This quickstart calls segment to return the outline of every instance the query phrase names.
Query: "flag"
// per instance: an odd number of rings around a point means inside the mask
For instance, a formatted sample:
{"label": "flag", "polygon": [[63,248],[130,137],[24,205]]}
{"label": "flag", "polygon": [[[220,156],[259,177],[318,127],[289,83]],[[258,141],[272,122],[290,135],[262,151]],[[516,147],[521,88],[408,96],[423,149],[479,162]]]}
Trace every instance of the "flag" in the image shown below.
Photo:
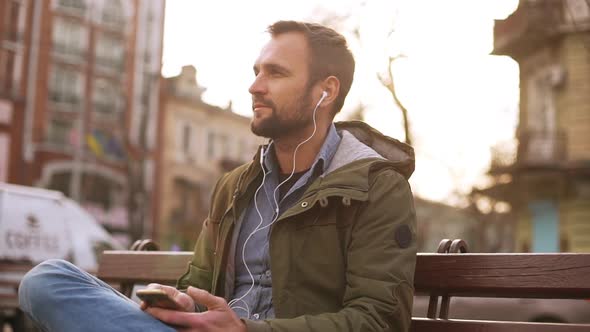
{"label": "flag", "polygon": [[103,153],[103,149],[100,143],[93,134],[88,134],[86,138],[86,142],[91,151],[98,157],[102,157]]}

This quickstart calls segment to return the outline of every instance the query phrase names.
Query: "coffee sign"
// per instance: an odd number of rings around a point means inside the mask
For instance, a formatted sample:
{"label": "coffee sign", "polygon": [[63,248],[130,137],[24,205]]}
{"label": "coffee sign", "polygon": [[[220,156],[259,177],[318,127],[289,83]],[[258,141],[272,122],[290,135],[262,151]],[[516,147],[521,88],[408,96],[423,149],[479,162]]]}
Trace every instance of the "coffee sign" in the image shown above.
{"label": "coffee sign", "polygon": [[25,260],[36,262],[51,258],[66,258],[70,250],[70,243],[66,217],[61,209],[59,200],[49,199],[36,199],[26,195],[1,195],[0,204],[22,204],[20,209],[2,209],[0,216],[0,259],[17,260]]}

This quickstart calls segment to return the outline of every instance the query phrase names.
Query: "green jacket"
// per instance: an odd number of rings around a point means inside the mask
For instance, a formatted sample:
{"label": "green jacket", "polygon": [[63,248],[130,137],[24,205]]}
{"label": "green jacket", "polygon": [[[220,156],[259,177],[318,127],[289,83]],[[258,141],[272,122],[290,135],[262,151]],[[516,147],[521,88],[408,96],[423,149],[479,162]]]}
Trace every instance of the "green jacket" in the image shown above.
{"label": "green jacket", "polygon": [[[410,325],[413,296],[413,283],[416,255],[416,221],[412,194],[407,180],[414,169],[414,155],[411,147],[383,135],[362,122],[342,122],[335,125],[342,139],[326,173],[311,183],[299,201],[281,215],[270,231],[270,247],[272,282],[272,299],[276,318],[262,321],[245,320],[249,331],[407,331]],[[262,178],[259,162],[250,162],[224,175],[218,182],[213,192],[210,212],[195,246],[194,254],[185,274],[178,281],[178,289],[186,289],[189,285],[200,288],[227,299],[231,294],[233,276],[226,276],[225,267],[232,263],[232,228],[251,200]]]}

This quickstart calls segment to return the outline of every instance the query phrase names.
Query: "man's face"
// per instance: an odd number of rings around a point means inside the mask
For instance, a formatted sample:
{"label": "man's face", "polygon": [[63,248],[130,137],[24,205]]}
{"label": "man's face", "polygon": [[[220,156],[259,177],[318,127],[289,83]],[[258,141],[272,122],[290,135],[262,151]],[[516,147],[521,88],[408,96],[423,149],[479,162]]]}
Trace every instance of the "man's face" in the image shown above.
{"label": "man's face", "polygon": [[303,128],[312,122],[311,87],[307,85],[309,76],[308,69],[308,46],[305,38],[301,33],[293,32],[287,32],[274,37],[262,50],[254,66],[255,79],[249,90],[252,96],[253,117],[251,124],[251,131],[256,135],[275,139],[287,136]]}

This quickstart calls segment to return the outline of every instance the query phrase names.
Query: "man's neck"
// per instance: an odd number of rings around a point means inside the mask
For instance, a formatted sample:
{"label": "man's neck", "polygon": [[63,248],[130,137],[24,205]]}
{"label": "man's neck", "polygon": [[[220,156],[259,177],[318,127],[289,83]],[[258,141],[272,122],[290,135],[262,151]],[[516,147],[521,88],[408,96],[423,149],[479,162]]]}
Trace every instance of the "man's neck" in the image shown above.
{"label": "man's neck", "polygon": [[[317,132],[313,136],[308,142],[300,146],[295,157],[295,167],[294,172],[300,172],[310,168],[315,160],[325,140],[330,127],[328,126],[322,129],[318,128]],[[297,146],[311,135],[312,131],[303,138],[297,137],[287,137],[276,139],[273,144],[277,160],[280,168],[280,172],[290,174],[293,170],[293,155]]]}

